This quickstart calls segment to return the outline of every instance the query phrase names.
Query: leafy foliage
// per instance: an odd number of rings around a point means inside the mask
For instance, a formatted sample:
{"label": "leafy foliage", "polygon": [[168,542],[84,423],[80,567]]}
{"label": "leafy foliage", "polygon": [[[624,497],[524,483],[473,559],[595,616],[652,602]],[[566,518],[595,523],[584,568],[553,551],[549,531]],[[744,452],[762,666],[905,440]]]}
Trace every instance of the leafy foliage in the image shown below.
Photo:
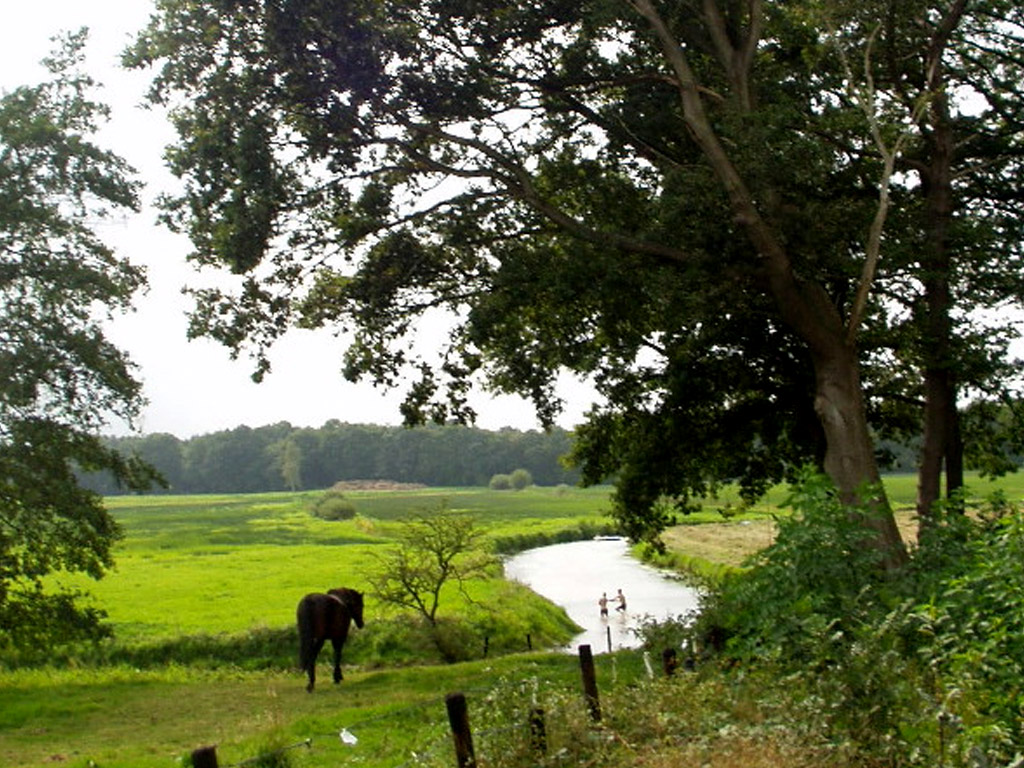
{"label": "leafy foliage", "polygon": [[936,689],[944,716],[955,729],[962,752],[976,747],[1002,759],[1024,749],[1024,730],[1019,723],[1024,694],[1021,683],[1024,674],[1024,618],[1020,609],[1024,595],[1024,513],[999,498],[990,506],[990,514],[971,524],[956,521],[957,538],[955,551],[962,552],[928,601],[920,603],[914,615],[920,622],[919,631],[926,640],[919,650],[922,659],[936,675]]}
{"label": "leafy foliage", "polygon": [[790,501],[794,516],[780,519],[777,542],[754,558],[748,571],[732,573],[708,593],[693,632],[705,655],[771,669],[792,686],[794,699],[805,699],[807,723],[815,719],[871,753],[894,757],[916,753],[920,764],[969,765],[986,759],[999,764],[1024,749],[1024,733],[1019,718],[1021,676],[1024,671],[1020,601],[1024,588],[1021,511],[997,500],[967,516],[960,501],[955,501],[926,528],[903,579],[884,578],[858,562],[878,555],[863,545],[863,532],[825,478],[805,472]]}
{"label": "leafy foliage", "polygon": [[89,137],[107,111],[88,96],[93,83],[77,71],[85,32],[67,37],[48,63],[51,81],[0,95],[0,563],[0,646],[38,647],[46,640],[71,640],[100,633],[98,610],[76,606],[74,591],[52,592],[43,580],[56,571],[81,572],[98,579],[112,563],[111,548],[120,533],[98,496],[77,485],[76,470],[106,470],[128,487],[146,488],[155,477],[143,462],[119,455],[100,440],[96,432],[113,416],[131,420],[141,404],[140,386],[126,357],[105,338],[100,323],[101,314],[129,308],[132,295],[145,284],[141,271],[115,256],[91,229],[118,209],[135,209],[137,188],[124,161],[92,143]]}
{"label": "leafy foliage", "polygon": [[[905,438],[927,418],[929,459],[957,458],[955,404],[964,388],[995,398],[1013,371],[1005,362],[1009,327],[990,332],[972,311],[1020,301],[1020,218],[1014,208],[1023,121],[1015,98],[1021,11],[1003,0],[961,3],[710,3],[591,0],[576,3],[438,2],[166,0],[126,57],[129,66],[159,65],[152,96],[171,107],[180,139],[169,155],[184,192],[165,202],[166,221],[192,238],[197,263],[224,266],[239,276],[235,287],[198,291],[192,330],[254,355],[257,377],[269,368],[267,348],[292,325],[350,330],[344,375],[408,389],[402,411],[408,423],[473,420],[466,393],[479,383],[531,397],[543,424],[551,424],[560,406],[555,382],[565,369],[593,379],[604,401],[591,412],[574,455],[588,483],[616,478],[618,511],[632,534],[652,539],[677,510],[736,478],[751,499],[807,461],[821,463],[850,502],[859,483],[878,481],[871,435]],[[869,520],[891,566],[904,560],[899,538],[884,513]],[[425,350],[418,339],[436,322],[440,344]],[[973,114],[957,102],[965,92],[981,98]]]}

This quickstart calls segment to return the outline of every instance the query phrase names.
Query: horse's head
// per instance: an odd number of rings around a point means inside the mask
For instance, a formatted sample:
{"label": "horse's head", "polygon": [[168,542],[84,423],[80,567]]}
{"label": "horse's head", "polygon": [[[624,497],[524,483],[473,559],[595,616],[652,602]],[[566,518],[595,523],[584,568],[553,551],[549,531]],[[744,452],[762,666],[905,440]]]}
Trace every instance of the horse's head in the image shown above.
{"label": "horse's head", "polygon": [[364,625],[363,612],[363,596],[361,592],[352,590],[350,604],[352,613],[352,617],[357,627],[362,629]]}
{"label": "horse's head", "polygon": [[347,588],[341,588],[337,589],[332,589],[329,593],[338,597],[348,610],[350,617],[355,623],[358,628],[362,629],[364,625],[363,614],[363,595],[361,592]]}

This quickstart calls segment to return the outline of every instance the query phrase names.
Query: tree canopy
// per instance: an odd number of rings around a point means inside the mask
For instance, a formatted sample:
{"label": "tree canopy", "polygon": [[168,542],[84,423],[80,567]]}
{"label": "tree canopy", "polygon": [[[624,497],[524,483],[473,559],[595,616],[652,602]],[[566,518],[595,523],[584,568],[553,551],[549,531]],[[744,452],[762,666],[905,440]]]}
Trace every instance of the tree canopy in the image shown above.
{"label": "tree canopy", "polygon": [[107,448],[97,434],[114,415],[131,420],[141,404],[140,387],[127,358],[105,338],[101,324],[103,314],[128,308],[133,294],[144,285],[143,273],[115,255],[96,235],[92,227],[116,209],[135,209],[138,191],[127,164],[89,139],[106,109],[89,98],[93,83],[77,70],[85,33],[68,36],[47,64],[52,80],[0,95],[0,578],[0,645],[33,646],[42,638],[67,640],[96,633],[98,613],[76,603],[74,593],[44,586],[44,577],[59,571],[82,572],[97,578],[111,565],[111,548],[120,532],[97,495],[78,486],[75,471],[106,469],[122,482],[139,488],[151,478],[147,469]]}
{"label": "tree canopy", "polygon": [[[340,481],[379,480],[447,487],[484,485],[498,473],[509,473],[521,467],[531,482],[547,486],[577,483],[580,475],[560,462],[571,449],[571,434],[562,429],[522,432],[510,429],[490,431],[460,425],[430,426],[413,429],[395,426],[363,425],[330,421],[318,428],[298,428],[285,423],[255,427],[244,426],[182,440],[166,433],[106,439],[109,446],[122,454],[138,456],[156,469],[167,482],[170,493],[247,493],[286,490],[326,489]],[[112,478],[99,472],[81,476],[83,485],[104,495],[120,492]]]}
{"label": "tree canopy", "polygon": [[[227,267],[239,276],[237,290],[198,290],[192,330],[254,354],[258,376],[268,370],[266,348],[290,326],[335,327],[355,334],[345,354],[346,376],[407,387],[406,420],[472,419],[465,395],[474,382],[527,394],[547,424],[560,407],[553,383],[564,368],[593,378],[605,399],[579,430],[576,456],[588,481],[617,477],[619,517],[633,535],[654,535],[666,522],[664,496],[681,504],[735,478],[751,497],[808,459],[820,463],[848,502],[874,483],[874,512],[863,519],[887,568],[903,562],[903,546],[878,482],[874,435],[923,433],[925,467],[954,467],[962,454],[956,401],[964,392],[1000,394],[1005,386],[1007,327],[982,328],[977,310],[1020,304],[1019,182],[1021,10],[1011,1],[764,2],[760,0],[599,0],[512,3],[505,0],[160,0],[157,13],[125,58],[130,66],[158,65],[151,97],[169,106],[180,137],[168,156],[184,192],[165,201],[166,221],[191,236],[196,262]],[[454,319],[440,341],[426,352],[415,340],[437,313]],[[930,478],[921,484],[925,508],[936,495]]]}

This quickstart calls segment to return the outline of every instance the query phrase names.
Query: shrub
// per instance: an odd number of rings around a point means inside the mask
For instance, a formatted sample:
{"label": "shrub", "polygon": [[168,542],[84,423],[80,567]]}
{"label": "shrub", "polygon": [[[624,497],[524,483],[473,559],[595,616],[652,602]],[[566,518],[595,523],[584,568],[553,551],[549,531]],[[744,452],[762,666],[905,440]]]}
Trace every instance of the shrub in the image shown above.
{"label": "shrub", "polygon": [[532,475],[528,470],[520,468],[515,470],[510,474],[497,474],[493,475],[489,483],[490,490],[522,490],[532,485],[533,483]]}
{"label": "shrub", "polygon": [[[774,667],[793,693],[816,703],[806,715],[818,719],[822,729],[845,734],[852,743],[887,760],[901,748],[900,734],[906,712],[920,717],[919,677],[913,658],[904,653],[905,599],[901,604],[900,581],[886,579],[875,550],[863,541],[868,534],[843,503],[827,477],[806,472],[787,501],[794,515],[778,520],[779,533],[773,545],[752,557],[749,569],[728,574],[702,601],[702,611],[695,623],[696,643],[705,655],[716,654],[730,661]],[[863,516],[872,512],[866,505],[857,511]]]}
{"label": "shrub", "polygon": [[528,470],[520,468],[513,471],[510,476],[510,483],[512,488],[516,490],[522,490],[532,485],[533,485],[532,475]]}
{"label": "shrub", "polygon": [[316,501],[312,512],[318,518],[330,521],[350,520],[356,516],[356,509],[353,503],[338,492],[332,490],[327,492]]}
{"label": "shrub", "polygon": [[751,557],[749,570],[727,575],[718,590],[708,594],[698,626],[720,641],[728,637],[730,654],[743,658],[771,656],[804,662],[820,639],[848,629],[885,602],[885,580],[878,563],[878,553],[864,543],[869,534],[844,506],[827,477],[807,473],[795,487],[787,502],[794,514],[778,519],[778,535],[773,545]]}
{"label": "shrub", "polygon": [[931,591],[921,593],[914,617],[921,647],[918,652],[934,676],[934,707],[941,722],[950,724],[955,738],[950,739],[949,750],[965,761],[968,755],[977,764],[1003,764],[1024,750],[1024,721],[1020,720],[1024,701],[1021,681],[1024,677],[1024,612],[1021,607],[1024,590],[1024,514],[997,498],[976,521],[955,513],[943,525],[932,526],[927,544],[947,557],[958,550],[963,556],[947,563],[941,582]]}

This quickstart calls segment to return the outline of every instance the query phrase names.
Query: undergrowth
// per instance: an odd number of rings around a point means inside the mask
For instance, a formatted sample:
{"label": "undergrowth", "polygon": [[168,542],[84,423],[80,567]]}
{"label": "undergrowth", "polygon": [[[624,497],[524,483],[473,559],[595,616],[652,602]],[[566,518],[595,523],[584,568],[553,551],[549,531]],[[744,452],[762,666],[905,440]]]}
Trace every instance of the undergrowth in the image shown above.
{"label": "undergrowth", "polygon": [[[998,498],[967,515],[959,502],[939,511],[912,554],[910,565],[896,576],[885,576],[871,547],[866,546],[864,528],[841,502],[826,478],[806,474],[789,501],[795,514],[780,521],[776,543],[754,556],[748,569],[730,575],[706,595],[692,638],[701,656],[766,676],[790,694],[793,716],[810,730],[884,765],[974,767],[1006,765],[1024,750],[1024,526],[1021,511]],[[871,514],[866,504],[857,512]]]}

